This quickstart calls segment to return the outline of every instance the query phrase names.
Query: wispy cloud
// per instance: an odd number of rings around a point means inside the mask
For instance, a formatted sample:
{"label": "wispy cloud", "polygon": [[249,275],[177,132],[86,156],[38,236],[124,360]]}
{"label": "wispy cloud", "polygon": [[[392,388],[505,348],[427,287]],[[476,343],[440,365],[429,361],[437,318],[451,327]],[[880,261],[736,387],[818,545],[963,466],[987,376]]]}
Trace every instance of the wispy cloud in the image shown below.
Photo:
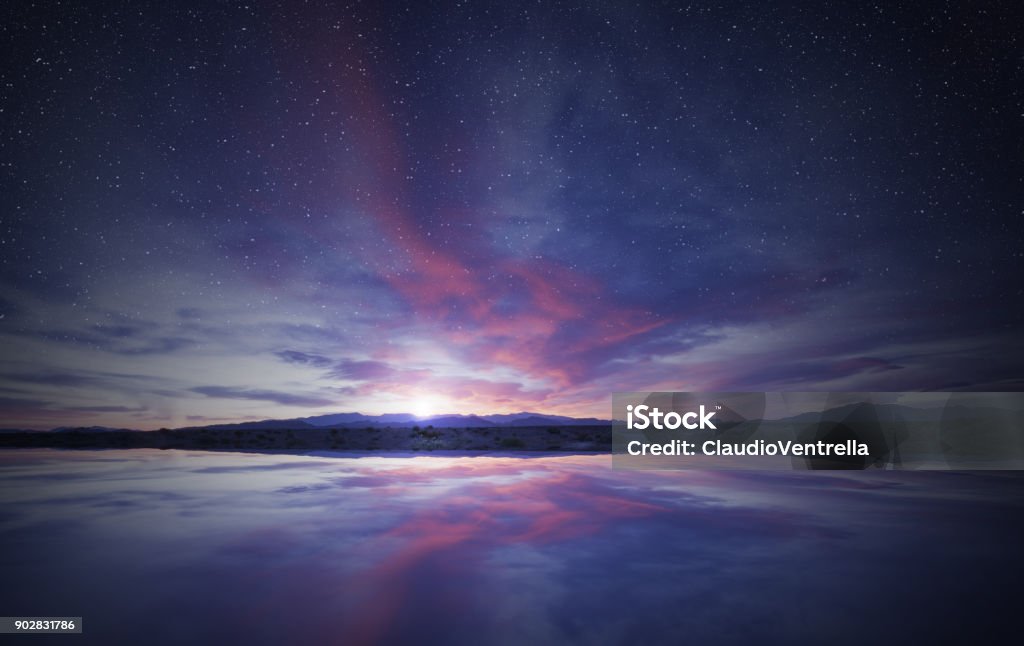
{"label": "wispy cloud", "polygon": [[281,391],[221,386],[202,386],[188,389],[192,392],[214,398],[259,401],[269,402],[289,406],[301,406],[320,407],[335,404],[335,400],[314,395],[285,392]]}
{"label": "wispy cloud", "polygon": [[274,353],[282,360],[291,364],[302,365],[306,365],[314,367],[323,368],[331,365],[332,360],[322,355],[291,350],[285,350]]}

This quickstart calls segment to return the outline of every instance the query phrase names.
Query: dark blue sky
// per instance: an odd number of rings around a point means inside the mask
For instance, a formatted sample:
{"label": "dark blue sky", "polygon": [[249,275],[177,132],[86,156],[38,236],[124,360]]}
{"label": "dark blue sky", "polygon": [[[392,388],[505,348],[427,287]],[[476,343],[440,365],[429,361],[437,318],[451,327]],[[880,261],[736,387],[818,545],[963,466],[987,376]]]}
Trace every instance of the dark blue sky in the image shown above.
{"label": "dark blue sky", "polygon": [[337,411],[504,412],[524,409],[608,417],[611,392],[625,390],[815,390],[1021,389],[1021,364],[1022,64],[1019,7],[1003,4],[834,5],[551,3],[288,3],[78,3],[6,6],[0,28],[5,60],[0,81],[0,418],[8,425],[110,424],[141,428]]}

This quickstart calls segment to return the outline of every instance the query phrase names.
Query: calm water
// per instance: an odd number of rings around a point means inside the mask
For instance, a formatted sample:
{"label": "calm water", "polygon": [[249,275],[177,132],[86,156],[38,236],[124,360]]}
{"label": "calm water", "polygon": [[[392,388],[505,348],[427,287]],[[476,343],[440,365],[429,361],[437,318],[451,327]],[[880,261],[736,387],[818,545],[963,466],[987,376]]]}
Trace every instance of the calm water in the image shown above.
{"label": "calm water", "polygon": [[0,615],[82,615],[85,635],[31,638],[31,643],[493,643],[843,643],[987,641],[1016,619],[1021,597],[1024,479],[1012,474],[916,473],[847,474],[730,472],[636,472],[612,470],[609,456],[519,457],[353,457],[140,451],[69,452],[22,450],[0,453]]}

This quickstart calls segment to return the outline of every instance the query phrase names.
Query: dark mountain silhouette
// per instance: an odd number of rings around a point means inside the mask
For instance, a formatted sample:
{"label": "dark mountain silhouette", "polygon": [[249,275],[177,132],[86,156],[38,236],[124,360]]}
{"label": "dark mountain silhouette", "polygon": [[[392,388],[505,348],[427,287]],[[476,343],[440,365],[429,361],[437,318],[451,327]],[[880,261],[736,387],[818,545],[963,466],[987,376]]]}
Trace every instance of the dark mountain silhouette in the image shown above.
{"label": "dark mountain silhouette", "polygon": [[405,413],[370,415],[352,412],[311,416],[311,417],[211,425],[196,427],[220,430],[241,429],[239,430],[287,428],[297,429],[312,428],[362,428],[366,427],[383,428],[407,428],[415,426],[428,426],[454,428],[523,426],[582,426],[610,424],[608,420],[593,418],[575,418],[564,416],[525,412],[511,414],[477,415],[448,414],[420,417]]}

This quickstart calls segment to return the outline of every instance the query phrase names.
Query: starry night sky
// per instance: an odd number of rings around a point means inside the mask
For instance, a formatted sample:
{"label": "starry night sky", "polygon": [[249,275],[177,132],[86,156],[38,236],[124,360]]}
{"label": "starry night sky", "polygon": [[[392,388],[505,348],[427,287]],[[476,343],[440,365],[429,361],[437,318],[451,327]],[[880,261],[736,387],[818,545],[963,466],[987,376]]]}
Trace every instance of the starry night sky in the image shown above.
{"label": "starry night sky", "polygon": [[630,3],[300,3],[16,2],[3,7],[0,99],[0,426],[110,425],[143,428],[343,411],[488,413],[524,410],[609,417],[611,392],[625,390],[1020,390],[1024,385],[1022,338],[1022,138],[1024,69],[1017,4],[922,2],[899,9],[884,3],[719,4]]}

